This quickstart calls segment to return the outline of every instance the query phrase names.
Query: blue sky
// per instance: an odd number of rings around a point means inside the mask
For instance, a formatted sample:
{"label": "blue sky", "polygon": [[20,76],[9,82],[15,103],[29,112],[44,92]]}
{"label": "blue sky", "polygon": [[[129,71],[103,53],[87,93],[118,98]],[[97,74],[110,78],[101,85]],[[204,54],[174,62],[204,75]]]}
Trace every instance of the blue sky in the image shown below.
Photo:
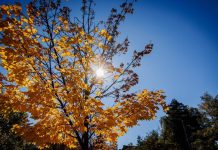
{"label": "blue sky", "polygon": [[[142,62],[142,67],[137,69],[140,79],[140,83],[134,88],[141,91],[144,87],[150,90],[155,90],[160,89],[164,90],[167,97],[166,99],[168,103],[174,98],[185,104],[192,106],[196,106],[201,102],[200,98],[206,91],[213,95],[218,94],[218,9],[218,0],[158,0],[139,0],[135,5],[135,13],[128,16],[126,21],[121,26],[121,39],[128,36],[130,42],[130,50],[140,50],[144,48],[145,44],[150,41],[154,43],[154,49],[151,55],[145,57]],[[140,126],[135,127],[130,129],[128,133],[124,136],[119,138],[119,149],[124,144],[135,143],[138,135],[145,136],[145,134],[154,129],[160,129],[159,121],[159,117],[165,114],[161,111],[157,114],[157,119],[153,121],[147,121],[139,122]],[[104,20],[109,14],[110,9],[113,7],[118,7],[121,1],[114,0],[96,0],[96,5],[95,9],[96,13],[96,20]],[[80,4],[80,0],[70,0],[67,2],[69,7],[72,7],[72,13],[78,14]],[[127,55],[124,59],[127,59],[131,56]],[[26,5],[26,1],[23,1]]]}

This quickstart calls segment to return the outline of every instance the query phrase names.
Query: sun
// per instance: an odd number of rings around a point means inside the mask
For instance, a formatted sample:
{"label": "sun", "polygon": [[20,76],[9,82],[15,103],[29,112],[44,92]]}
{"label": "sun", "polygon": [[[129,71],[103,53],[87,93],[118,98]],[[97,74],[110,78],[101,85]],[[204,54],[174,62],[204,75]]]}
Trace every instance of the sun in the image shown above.
{"label": "sun", "polygon": [[96,76],[99,77],[103,77],[105,73],[104,69],[102,68],[98,68],[96,71]]}

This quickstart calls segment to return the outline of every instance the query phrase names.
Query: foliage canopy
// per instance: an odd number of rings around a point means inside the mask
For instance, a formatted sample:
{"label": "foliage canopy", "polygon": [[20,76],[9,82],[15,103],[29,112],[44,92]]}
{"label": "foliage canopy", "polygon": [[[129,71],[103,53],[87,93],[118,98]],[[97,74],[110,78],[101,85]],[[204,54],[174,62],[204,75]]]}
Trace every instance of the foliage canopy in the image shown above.
{"label": "foliage canopy", "polygon": [[[1,61],[0,66],[6,70],[6,73],[1,73],[0,79],[2,92],[1,91],[0,100],[5,111],[11,108],[15,111],[23,112],[27,112],[30,116],[35,121],[31,123],[27,121],[25,124],[14,126],[14,130],[24,137],[28,141],[33,143],[40,147],[45,147],[51,143],[61,143],[66,145],[71,148],[79,146],[83,149],[92,149],[99,146],[99,137],[105,145],[116,143],[117,138],[127,132],[127,128],[137,125],[138,120],[149,120],[155,117],[156,112],[161,105],[164,110],[167,109],[162,91],[149,91],[145,89],[138,93],[129,90],[138,83],[138,75],[134,72],[134,68],[140,66],[140,59],[151,52],[153,45],[148,43],[142,51],[135,51],[132,58],[129,63],[116,66],[113,60],[115,56],[123,55],[128,52],[129,42],[127,38],[122,42],[118,42],[117,39],[120,33],[118,29],[121,22],[125,20],[125,15],[133,13],[133,3],[126,2],[120,5],[120,9],[112,9],[109,18],[104,22],[94,22],[94,11],[92,8],[95,2],[91,1],[82,0],[82,14],[81,18],[76,17],[72,18],[69,7],[63,7],[60,0],[34,0],[26,6],[26,12],[23,10],[20,4],[0,6],[0,53]],[[99,68],[104,69],[105,75],[98,78],[95,72]],[[105,99],[110,102],[110,106],[104,104],[102,100]]]}

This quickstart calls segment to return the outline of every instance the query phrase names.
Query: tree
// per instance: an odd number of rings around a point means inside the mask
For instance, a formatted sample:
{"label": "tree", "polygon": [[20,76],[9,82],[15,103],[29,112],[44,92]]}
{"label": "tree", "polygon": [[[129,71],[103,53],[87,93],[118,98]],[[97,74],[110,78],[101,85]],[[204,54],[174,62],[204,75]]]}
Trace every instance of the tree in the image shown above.
{"label": "tree", "polygon": [[18,147],[22,147],[23,142],[21,138],[20,140],[20,137],[14,134],[11,130],[13,124],[19,123],[19,121],[23,119],[20,118],[22,118],[21,114],[15,113],[11,113],[7,115],[10,115],[6,117],[5,115],[1,113],[0,116],[0,149],[14,149]]}
{"label": "tree", "polygon": [[137,137],[137,146],[132,146],[128,149],[135,150],[152,150],[156,149],[169,150],[184,150],[188,149],[197,150],[204,150],[206,149],[211,150],[215,150],[218,148],[217,141],[217,135],[218,130],[217,127],[218,101],[217,96],[213,97],[206,93],[201,97],[202,101],[198,108],[193,108],[185,105],[181,103],[176,100],[172,100],[169,106],[169,110],[167,111],[167,115],[162,117],[160,121],[162,128],[160,134],[156,131],[152,131],[148,134],[147,134],[145,138]]}
{"label": "tree", "polygon": [[[92,149],[99,136],[103,139],[105,144],[113,145],[119,136],[125,134],[128,128],[136,125],[139,120],[149,120],[155,117],[156,112],[161,105],[164,110],[167,109],[162,91],[149,91],[145,89],[138,93],[129,91],[132,87],[138,83],[138,75],[134,72],[134,68],[140,66],[140,59],[151,52],[153,44],[147,44],[143,50],[134,52],[133,56],[129,63],[125,64],[115,65],[113,58],[120,55],[126,54],[129,46],[129,42],[127,38],[122,42],[117,41],[119,34],[119,24],[124,21],[127,14],[133,14],[133,2],[125,2],[120,5],[120,9],[112,9],[108,19],[104,22],[94,22],[94,11],[92,8],[95,3],[91,0],[83,0],[81,9],[82,13],[81,18],[77,17],[71,18],[70,9],[62,5],[60,0],[33,0],[27,5],[26,12],[22,8],[20,4],[0,6],[0,45],[1,65],[7,73],[2,73],[0,78],[1,85],[6,91],[1,95],[7,97],[7,99],[1,99],[1,103],[7,108],[10,106],[13,110],[21,112],[29,112],[30,118],[34,120],[31,125],[28,123],[14,126],[14,130],[28,141],[33,143],[42,148],[47,146],[52,143],[57,144],[63,144],[71,148],[79,146],[82,150]],[[102,101],[107,99],[112,105],[105,105]]]}
{"label": "tree", "polygon": [[159,141],[159,135],[157,131],[154,130],[152,131],[143,139],[142,140],[139,136],[138,139],[138,143],[136,148],[134,149],[137,150],[158,150],[162,148],[158,141]]}
{"label": "tree", "polygon": [[[13,126],[13,125],[17,124],[21,124],[25,122],[26,120],[26,115],[23,113],[16,112],[10,111],[6,111],[2,109],[0,109],[0,149],[4,150],[17,149],[15,150],[32,149],[36,149],[36,147],[32,145],[26,143],[20,136],[16,134],[11,130]],[[0,103],[0,108],[2,108],[1,105]]]}
{"label": "tree", "polygon": [[210,150],[214,150],[218,148],[218,143],[217,145],[218,137],[218,96],[212,97],[210,94],[206,93],[200,98],[202,99],[202,103],[199,106],[200,111],[201,111],[203,116],[202,129],[197,132],[196,135],[199,138],[195,141],[194,146],[201,150],[206,149]]}
{"label": "tree", "polygon": [[163,142],[166,143],[173,144],[175,149],[187,150],[188,149],[193,149],[192,143],[196,141],[197,138],[195,134],[198,131],[202,130],[202,115],[197,108],[192,108],[185,105],[175,100],[172,100],[171,104],[169,106],[169,111],[167,112],[167,116],[163,117],[161,120],[162,125],[163,129],[162,130],[162,134]]}

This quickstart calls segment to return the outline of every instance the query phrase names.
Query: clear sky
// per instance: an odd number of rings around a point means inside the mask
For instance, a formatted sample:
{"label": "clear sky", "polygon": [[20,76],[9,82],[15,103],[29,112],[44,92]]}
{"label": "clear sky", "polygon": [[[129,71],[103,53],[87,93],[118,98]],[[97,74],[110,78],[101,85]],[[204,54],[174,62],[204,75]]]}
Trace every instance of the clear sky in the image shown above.
{"label": "clear sky", "polygon": [[[164,90],[167,97],[166,99],[168,103],[174,98],[185,104],[192,106],[197,106],[200,102],[200,96],[207,92],[213,95],[218,94],[218,0],[138,0],[135,6],[135,13],[128,16],[126,21],[121,26],[122,38],[128,36],[130,42],[130,50],[140,50],[144,48],[145,44],[150,41],[154,43],[154,49],[151,55],[148,56],[143,59],[141,68],[137,69],[140,79],[140,84],[134,88],[140,90],[144,88],[151,90],[155,90],[160,89]],[[119,138],[119,148],[121,148],[123,144],[135,143],[138,135],[143,136],[153,129],[160,129],[159,121],[159,117],[165,114],[161,111],[157,114],[157,119],[153,121],[146,121],[140,122],[140,126],[135,127],[130,129],[128,133],[124,136]],[[95,9],[96,13],[96,20],[104,20],[109,14],[110,9],[113,7],[117,7],[123,1],[113,0],[96,0],[96,5]],[[72,13],[77,14],[80,7],[80,0],[68,0],[68,6],[72,9]],[[123,59],[128,59],[128,55]],[[7,2],[6,0],[2,2]]]}

